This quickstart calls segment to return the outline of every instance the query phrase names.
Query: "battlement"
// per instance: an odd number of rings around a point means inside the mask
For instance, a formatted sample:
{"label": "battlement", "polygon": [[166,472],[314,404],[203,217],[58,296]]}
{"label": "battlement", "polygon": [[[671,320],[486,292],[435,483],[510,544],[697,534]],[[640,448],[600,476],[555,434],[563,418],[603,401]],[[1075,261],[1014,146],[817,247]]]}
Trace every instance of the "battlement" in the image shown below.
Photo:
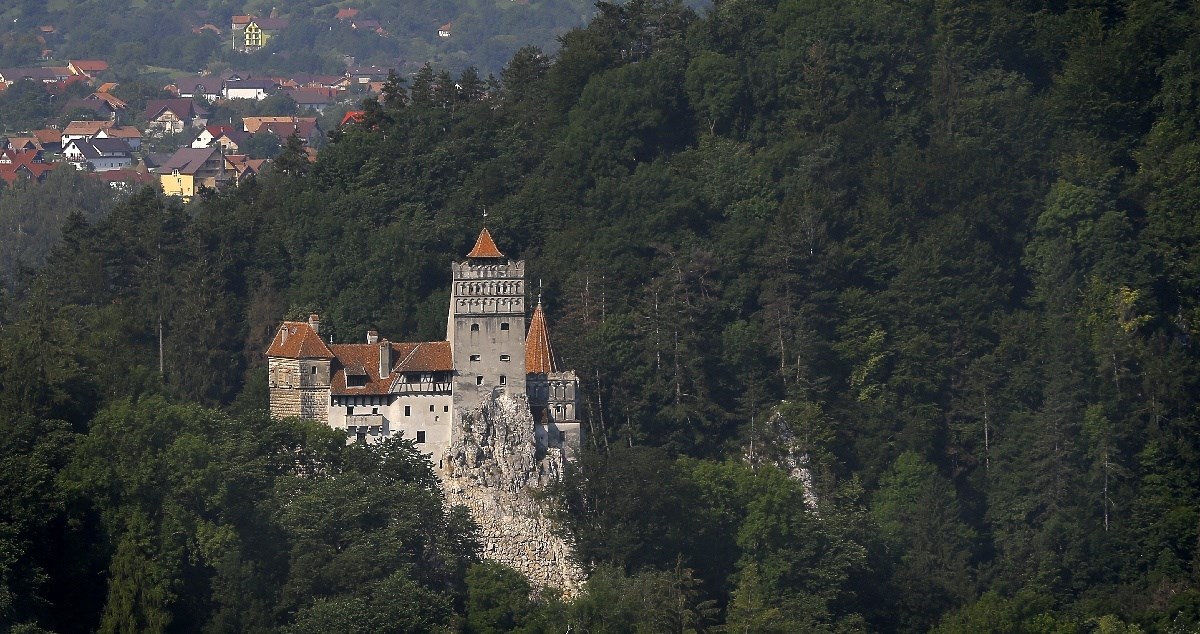
{"label": "battlement", "polygon": [[489,261],[485,263],[474,261],[457,262],[451,264],[453,280],[486,279],[505,279],[524,280],[525,274],[525,261],[509,261],[504,263]]}

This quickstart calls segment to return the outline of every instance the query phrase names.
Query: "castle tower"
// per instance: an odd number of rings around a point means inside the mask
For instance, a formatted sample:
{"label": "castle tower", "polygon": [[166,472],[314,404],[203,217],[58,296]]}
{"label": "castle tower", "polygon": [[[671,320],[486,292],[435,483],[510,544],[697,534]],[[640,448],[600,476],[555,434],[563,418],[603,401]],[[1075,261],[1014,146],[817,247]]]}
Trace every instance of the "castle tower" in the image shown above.
{"label": "castle tower", "polygon": [[335,356],[322,341],[319,334],[320,324],[318,315],[312,314],[307,322],[284,321],[267,351],[268,363],[268,374],[271,414],[276,417],[297,417],[326,422],[330,391],[331,363]]}
{"label": "castle tower", "polygon": [[525,344],[526,321],[524,261],[509,261],[498,249],[489,232],[485,227],[464,262],[452,263],[452,285],[447,328],[447,339],[451,345],[454,371],[453,404],[456,421],[461,413],[479,406],[489,395],[501,393],[526,394]]}
{"label": "castle tower", "polygon": [[530,406],[536,425],[535,433],[539,444],[543,446],[563,446],[569,450],[580,446],[580,427],[576,417],[578,406],[578,377],[573,371],[559,371],[556,365],[540,298],[531,318],[526,347],[526,386]]}

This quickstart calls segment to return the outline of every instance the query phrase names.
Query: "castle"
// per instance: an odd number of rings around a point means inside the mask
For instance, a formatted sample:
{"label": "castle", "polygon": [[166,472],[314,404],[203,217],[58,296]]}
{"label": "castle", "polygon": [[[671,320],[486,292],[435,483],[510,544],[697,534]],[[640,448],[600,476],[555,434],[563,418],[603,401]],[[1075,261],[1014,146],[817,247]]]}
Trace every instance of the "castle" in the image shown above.
{"label": "castle", "polygon": [[556,369],[540,298],[527,324],[525,262],[506,259],[485,227],[463,262],[452,263],[452,284],[445,341],[394,343],[369,330],[363,343],[339,344],[322,342],[319,317],[315,313],[306,321],[284,321],[267,350],[271,415],[278,417],[296,416],[324,422],[347,433],[349,441],[372,442],[401,433],[439,464],[463,415],[503,393],[526,396],[534,421],[538,448],[561,448],[569,455],[579,448],[582,439],[578,411],[578,379],[574,371]]}

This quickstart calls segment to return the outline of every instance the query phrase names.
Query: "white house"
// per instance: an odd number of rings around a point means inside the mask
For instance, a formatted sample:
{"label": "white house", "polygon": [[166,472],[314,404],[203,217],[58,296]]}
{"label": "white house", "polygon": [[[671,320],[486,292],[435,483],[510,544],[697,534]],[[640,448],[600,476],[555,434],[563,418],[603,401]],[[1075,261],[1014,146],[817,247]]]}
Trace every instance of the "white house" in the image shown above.
{"label": "white house", "polygon": [[263,100],[279,87],[274,81],[266,80],[246,79],[239,81],[227,81],[225,84],[225,96],[229,99],[242,99]]}
{"label": "white house", "polygon": [[94,139],[76,139],[69,142],[63,153],[66,160],[74,164],[78,170],[101,172],[121,169],[130,167],[133,163],[132,150],[127,142],[119,139]]}

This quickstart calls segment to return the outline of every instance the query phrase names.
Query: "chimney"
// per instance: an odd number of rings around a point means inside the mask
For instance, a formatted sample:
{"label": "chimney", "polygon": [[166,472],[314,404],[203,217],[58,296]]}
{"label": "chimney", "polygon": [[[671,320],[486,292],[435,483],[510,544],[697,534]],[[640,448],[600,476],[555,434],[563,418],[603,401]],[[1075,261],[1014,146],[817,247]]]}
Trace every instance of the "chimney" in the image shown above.
{"label": "chimney", "polygon": [[317,313],[311,313],[308,319],[308,323],[309,325],[315,333],[320,334],[319,326],[320,322],[319,317]]}
{"label": "chimney", "polygon": [[379,376],[382,378],[389,376],[392,363],[390,344],[386,338],[378,342],[379,350]]}
{"label": "chimney", "polygon": [[289,328],[286,323],[281,326],[280,335],[281,333],[281,343],[286,343],[288,336],[288,332]]}
{"label": "chimney", "polygon": [[368,330],[366,337],[366,344],[374,344],[378,343],[378,335],[377,331],[373,330]]}

